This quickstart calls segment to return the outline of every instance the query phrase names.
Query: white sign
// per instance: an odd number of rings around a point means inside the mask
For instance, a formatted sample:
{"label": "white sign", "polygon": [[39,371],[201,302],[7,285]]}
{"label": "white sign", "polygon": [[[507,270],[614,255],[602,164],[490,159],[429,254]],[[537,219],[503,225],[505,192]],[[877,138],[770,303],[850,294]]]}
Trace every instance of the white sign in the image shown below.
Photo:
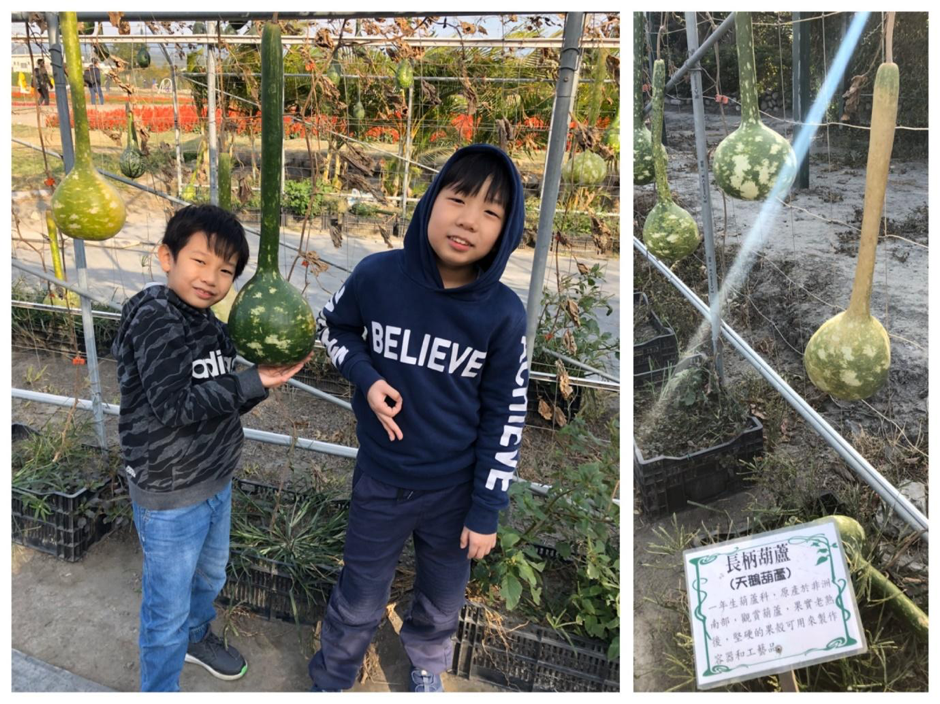
{"label": "white sign", "polygon": [[826,519],[686,551],[683,555],[693,637],[697,683],[702,690],[866,652],[867,646],[842,545],[834,519]]}

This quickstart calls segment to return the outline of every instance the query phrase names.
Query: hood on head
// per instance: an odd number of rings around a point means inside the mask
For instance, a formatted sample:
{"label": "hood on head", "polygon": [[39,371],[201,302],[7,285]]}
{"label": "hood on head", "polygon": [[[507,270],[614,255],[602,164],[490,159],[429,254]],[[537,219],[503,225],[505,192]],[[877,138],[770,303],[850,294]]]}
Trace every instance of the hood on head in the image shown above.
{"label": "hood on head", "polygon": [[[524,228],[524,198],[521,179],[515,165],[506,153],[494,146],[485,144],[476,144],[459,149],[446,162],[418,203],[407,230],[404,242],[404,268],[407,275],[421,285],[450,294],[475,297],[486,293],[499,282],[511,254],[520,244]],[[427,230],[432,208],[439,192],[442,180],[455,160],[473,152],[492,152],[504,161],[511,176],[511,186],[503,229],[488,259],[493,260],[474,282],[457,288],[444,289],[438,268],[436,258],[428,238]]]}

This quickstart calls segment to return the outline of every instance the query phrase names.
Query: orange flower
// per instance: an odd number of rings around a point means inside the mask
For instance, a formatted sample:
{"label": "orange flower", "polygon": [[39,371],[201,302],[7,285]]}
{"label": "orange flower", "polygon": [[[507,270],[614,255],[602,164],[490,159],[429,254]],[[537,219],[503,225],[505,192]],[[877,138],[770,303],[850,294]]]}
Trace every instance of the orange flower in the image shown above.
{"label": "orange flower", "polygon": [[82,366],[86,364],[86,361],[80,354],[72,359],[72,364],[75,366]]}

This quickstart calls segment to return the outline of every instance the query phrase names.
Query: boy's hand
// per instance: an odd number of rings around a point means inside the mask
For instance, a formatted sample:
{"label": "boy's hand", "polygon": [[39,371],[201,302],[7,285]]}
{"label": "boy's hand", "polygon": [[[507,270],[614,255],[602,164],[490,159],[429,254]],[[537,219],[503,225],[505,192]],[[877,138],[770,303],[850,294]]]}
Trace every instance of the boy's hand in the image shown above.
{"label": "boy's hand", "polygon": [[[388,434],[390,441],[401,440],[403,435],[400,429],[393,419],[400,411],[402,407],[402,399],[400,393],[392,387],[383,379],[379,379],[369,389],[367,395],[367,401]],[[393,407],[389,406],[386,400],[388,397],[396,403]]]}
{"label": "boy's hand", "polygon": [[266,389],[271,388],[275,388],[284,384],[301,369],[304,365],[312,357],[313,349],[307,357],[301,361],[293,365],[258,365],[258,371],[262,384]]}
{"label": "boy's hand", "polygon": [[468,552],[468,559],[481,559],[487,555],[495,546],[497,538],[497,534],[480,534],[472,531],[465,526],[461,532],[460,545],[461,549],[469,547]]}

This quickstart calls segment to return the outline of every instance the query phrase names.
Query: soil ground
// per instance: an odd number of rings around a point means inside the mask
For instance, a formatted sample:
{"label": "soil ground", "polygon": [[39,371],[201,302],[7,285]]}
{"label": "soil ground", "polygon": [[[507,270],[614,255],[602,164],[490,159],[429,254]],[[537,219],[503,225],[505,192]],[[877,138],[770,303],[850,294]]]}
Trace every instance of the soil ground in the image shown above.
{"label": "soil ground", "polygon": [[[738,283],[722,312],[726,321],[895,487],[907,480],[927,483],[928,355],[927,158],[892,158],[885,210],[888,236],[879,236],[871,311],[885,326],[891,338],[891,368],[887,385],[866,402],[840,403],[812,387],[802,368],[802,349],[820,324],[847,306],[853,280],[865,187],[864,158],[859,164],[858,153],[867,154],[867,133],[860,131],[854,145],[835,147],[835,134],[818,133],[810,156],[810,189],[792,191],[789,204],[772,221],[748,276]],[[723,534],[740,527],[766,530],[791,516],[802,521],[820,516],[817,497],[831,490],[842,504],[837,510],[857,518],[871,537],[879,534],[881,500],[730,346],[725,345],[723,358],[728,387],[748,403],[764,424],[765,456],[751,489],[659,519],[647,517],[637,507],[634,518],[634,687],[635,691],[695,690],[694,677],[686,668],[692,652],[683,641],[689,622],[680,552],[711,529]],[[710,336],[699,315],[663,277],[634,254],[634,288],[645,290],[657,315],[678,331],[680,356],[697,351],[711,352]],[[666,111],[670,184],[678,202],[703,226],[692,116],[688,107]],[[926,611],[927,545],[887,531],[880,539],[873,562]],[[720,284],[763,204],[724,199],[710,178]],[[894,622],[887,632],[901,646],[884,669],[910,667],[903,678],[889,687],[901,689],[927,689],[926,652],[912,656],[904,629]],[[672,269],[705,301],[709,300],[703,247]],[[634,235],[641,237],[645,214],[656,201],[652,185],[634,188]],[[726,134],[719,115],[706,115],[707,141],[710,154]],[[771,119],[764,122],[793,141],[789,123]],[[867,628],[876,628],[869,612],[862,619]],[[728,118],[728,130],[736,129],[737,117]]]}

